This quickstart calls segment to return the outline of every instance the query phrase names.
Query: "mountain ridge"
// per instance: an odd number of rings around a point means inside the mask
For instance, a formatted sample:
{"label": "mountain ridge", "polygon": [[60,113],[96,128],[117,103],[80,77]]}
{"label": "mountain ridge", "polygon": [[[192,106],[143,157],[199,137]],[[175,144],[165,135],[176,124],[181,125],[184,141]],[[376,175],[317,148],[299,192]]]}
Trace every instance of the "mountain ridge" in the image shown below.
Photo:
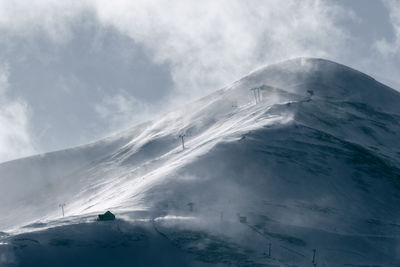
{"label": "mountain ridge", "polygon": [[[231,85],[139,127],[105,141],[78,148],[78,154],[56,156],[63,151],[47,155],[49,162],[35,163],[39,157],[10,164],[0,164],[0,183],[9,184],[10,188],[0,190],[0,203],[8,203],[0,208],[0,212],[9,214],[8,218],[0,218],[0,230],[39,221],[45,225],[63,225],[56,203],[67,202],[67,220],[82,222],[95,213],[110,209],[130,220],[149,218],[157,222],[164,216],[173,222],[171,227],[163,226],[163,231],[173,231],[174,235],[166,235],[172,240],[182,223],[181,218],[195,218],[195,226],[185,225],[190,230],[201,228],[201,233],[214,233],[216,227],[223,221],[229,229],[227,236],[240,245],[238,238],[247,238],[251,235],[238,225],[237,216],[245,216],[249,227],[280,247],[276,256],[286,264],[306,263],[304,256],[314,247],[319,247],[322,262],[336,265],[351,262],[359,264],[392,264],[400,262],[396,253],[400,226],[398,222],[400,191],[400,157],[398,139],[400,128],[400,94],[365,75],[332,62],[313,59],[296,59],[256,71]],[[64,174],[56,179],[54,173],[43,170],[43,163]],[[19,181],[24,179],[36,184],[22,189]],[[346,250],[338,258],[331,248]],[[382,242],[372,252],[371,242]],[[183,133],[185,140],[184,150],[179,137]],[[296,252],[289,255],[285,247]],[[259,251],[246,242],[255,251]]]}
{"label": "mountain ridge", "polygon": [[[320,62],[332,64],[332,66],[338,66],[342,68],[347,69],[360,75],[366,78],[371,80],[381,86],[384,90],[388,90],[394,93],[395,97],[400,99],[400,92],[378,81],[373,77],[355,69],[339,63],[329,60],[321,58],[305,57],[299,57],[279,62],[261,67],[251,72],[231,85],[218,90],[211,94],[200,98],[188,104],[186,104],[176,110],[173,110],[166,113],[162,116],[165,116],[169,114],[185,108],[211,96],[232,88],[237,84],[248,79],[252,79],[252,76],[256,75],[261,74],[267,69],[278,67],[278,69],[282,69],[281,65],[292,63],[296,63],[297,65],[308,64],[306,62]],[[129,135],[130,131],[135,131],[134,128],[139,128],[144,127],[148,124],[158,119],[159,117],[152,120],[135,125],[128,128],[127,129],[98,140],[87,144],[83,144],[69,148],[46,152],[26,157],[15,159],[9,161],[1,162],[0,165],[6,163],[23,159],[38,157],[42,157],[50,153],[55,153],[68,150],[72,150],[81,148],[103,142],[108,139],[117,138],[124,135]],[[270,86],[276,90],[282,90],[280,87],[275,87],[267,83],[262,85]],[[305,97],[307,94],[307,92],[303,92]],[[258,87],[255,84],[254,87]],[[288,92],[284,90],[283,91]]]}

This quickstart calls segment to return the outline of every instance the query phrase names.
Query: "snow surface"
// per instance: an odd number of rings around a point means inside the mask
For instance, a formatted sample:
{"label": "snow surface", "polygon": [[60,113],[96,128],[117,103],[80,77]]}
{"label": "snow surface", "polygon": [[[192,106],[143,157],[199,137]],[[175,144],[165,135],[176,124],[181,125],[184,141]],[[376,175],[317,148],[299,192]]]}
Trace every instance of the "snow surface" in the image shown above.
{"label": "snow surface", "polygon": [[[317,266],[400,266],[400,144],[400,94],[366,75],[345,66],[322,59],[300,58],[265,67],[252,73],[231,85],[155,120],[135,127],[123,133],[89,145],[13,161],[0,164],[0,266],[87,266],[91,264],[100,266],[124,266],[135,263],[139,266],[188,266],[233,265],[312,266],[313,249],[316,249]],[[112,222],[95,222],[96,215],[110,209],[119,219]],[[255,103],[252,88],[260,88],[261,102]],[[60,203],[66,203],[66,218],[61,218]],[[185,134],[185,150],[181,146],[179,134]],[[239,216],[246,216],[247,223],[239,223]],[[273,249],[268,257],[268,245]]]}

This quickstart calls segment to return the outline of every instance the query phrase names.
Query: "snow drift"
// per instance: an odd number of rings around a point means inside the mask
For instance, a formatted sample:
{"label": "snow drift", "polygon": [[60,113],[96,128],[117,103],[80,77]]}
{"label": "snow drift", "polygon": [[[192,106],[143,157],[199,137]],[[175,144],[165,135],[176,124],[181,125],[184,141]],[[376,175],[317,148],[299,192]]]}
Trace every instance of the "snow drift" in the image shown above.
{"label": "snow drift", "polygon": [[[195,256],[192,264],[257,264],[298,265],[311,264],[314,249],[318,266],[357,265],[382,265],[395,266],[400,264],[400,218],[399,214],[400,186],[400,94],[363,73],[333,62],[321,59],[300,58],[265,67],[252,73],[231,85],[155,120],[135,127],[123,133],[89,145],[13,161],[0,164],[0,215],[0,231],[4,232],[0,245],[4,265],[17,265],[40,254],[40,246],[47,249],[55,246],[48,235],[61,235],[69,229],[84,229],[96,214],[111,210],[123,219],[113,223],[109,231],[122,224],[143,224],[162,236],[174,247]],[[66,202],[66,218],[61,219],[58,204]],[[181,145],[180,135],[185,135],[185,150]],[[188,258],[181,256],[182,265],[188,265]],[[240,223],[238,217],[246,217],[246,223]],[[270,243],[273,249],[272,255],[268,255]],[[24,246],[19,246],[21,239],[25,240]],[[136,229],[134,225],[124,229]],[[75,240],[67,244],[80,243]],[[125,230],[132,234],[135,230]]]}

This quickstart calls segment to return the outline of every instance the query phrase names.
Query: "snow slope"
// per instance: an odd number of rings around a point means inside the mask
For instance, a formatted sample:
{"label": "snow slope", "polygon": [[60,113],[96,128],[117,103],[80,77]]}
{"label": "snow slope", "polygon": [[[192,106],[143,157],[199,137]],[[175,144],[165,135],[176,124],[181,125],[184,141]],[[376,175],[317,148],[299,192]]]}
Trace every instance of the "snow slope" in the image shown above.
{"label": "snow slope", "polygon": [[[150,252],[154,246],[167,246],[171,253],[177,249],[183,253],[177,265],[216,264],[246,265],[265,264],[311,266],[313,249],[317,250],[316,259],[318,266],[365,265],[400,266],[400,144],[400,94],[366,75],[345,66],[322,59],[300,58],[261,68],[229,86],[153,121],[134,127],[126,132],[89,145],[0,164],[0,215],[0,231],[4,232],[0,250],[5,267],[37,260],[52,266],[51,258],[37,258],[44,249],[68,258],[71,247],[86,247],[79,253],[95,256],[99,243],[112,243],[116,235],[128,236],[141,233],[154,244],[129,242],[115,245],[109,257],[125,248]],[[121,220],[104,225],[93,222],[94,215],[109,209],[116,213]],[[128,262],[147,262],[147,257],[136,255],[119,261],[122,267]],[[76,237],[64,237],[71,229],[85,237],[85,242]],[[61,219],[58,204],[65,202],[67,218]],[[256,105],[252,88],[259,88],[260,100]],[[179,134],[185,134],[185,150],[181,146]],[[92,234],[104,235],[103,241],[96,241]],[[238,216],[246,216],[248,222],[240,224]],[[267,256],[269,243],[272,247],[272,256]],[[159,241],[160,235],[166,243]]]}

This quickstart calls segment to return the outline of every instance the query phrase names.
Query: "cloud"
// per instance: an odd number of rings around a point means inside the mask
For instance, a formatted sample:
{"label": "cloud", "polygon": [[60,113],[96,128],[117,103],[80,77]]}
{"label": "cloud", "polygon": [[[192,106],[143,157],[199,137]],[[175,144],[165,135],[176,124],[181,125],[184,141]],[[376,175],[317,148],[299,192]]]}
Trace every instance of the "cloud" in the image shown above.
{"label": "cloud", "polygon": [[7,65],[2,65],[0,68],[0,162],[6,161],[31,154],[35,152],[29,133],[29,109],[27,104],[21,99],[12,99],[7,96],[7,90],[9,86],[8,79],[9,71]]}
{"label": "cloud", "polygon": [[391,21],[394,34],[393,40],[382,39],[378,40],[375,44],[377,50],[384,56],[390,56],[397,55],[400,51],[400,5],[398,1],[392,0],[383,0],[383,1],[389,12],[390,19]]}
{"label": "cloud", "polygon": [[372,43],[371,48],[372,53],[368,54],[368,56],[358,61],[364,61],[369,66],[368,69],[370,74],[374,76],[384,83],[399,91],[400,91],[400,80],[398,76],[400,69],[400,5],[398,1],[386,0],[381,0],[386,8],[389,17],[388,19],[391,26],[391,34],[385,38],[379,39]]}
{"label": "cloud", "polygon": [[319,0],[307,0],[299,2],[294,0],[282,1],[277,0],[244,2],[240,0],[201,1],[115,0],[58,1],[52,0],[33,1],[28,4],[23,0],[0,1],[0,27],[25,35],[40,29],[57,42],[68,40],[71,33],[69,22],[84,12],[93,12],[104,25],[114,28],[126,35],[142,46],[155,63],[165,63],[169,64],[175,85],[176,93],[185,97],[193,95],[198,96],[227,84],[262,65],[298,56],[315,56],[328,57],[339,54],[349,35],[343,27],[338,27],[337,21],[354,16],[350,12],[329,1]]}
{"label": "cloud", "polygon": [[30,1],[28,5],[26,1],[20,0],[10,1],[4,0],[0,0],[0,29],[10,32],[17,35],[25,37],[33,34],[37,34],[40,31],[46,34],[52,40],[59,43],[64,42],[70,37],[71,31],[69,23],[78,15],[83,11],[85,6],[83,2],[74,0],[70,1],[44,0],[38,0]]}
{"label": "cloud", "polygon": [[205,90],[214,90],[241,77],[258,66],[288,58],[299,56],[329,56],[340,52],[348,37],[345,30],[337,27],[336,22],[344,17],[348,17],[352,14],[328,1],[236,1],[232,0],[210,1],[128,1],[121,0],[111,1],[101,0],[91,2],[100,20],[107,25],[112,25],[143,46],[155,62],[170,64],[177,92],[183,94],[194,91],[198,94]]}
{"label": "cloud", "polygon": [[130,95],[124,90],[118,90],[118,92],[112,95],[108,95],[103,97],[101,102],[95,105],[95,111],[105,120],[109,122],[109,126],[111,131],[116,129],[125,128],[132,126],[132,122],[138,122],[151,118],[151,107],[143,102],[138,100],[134,97]]}

